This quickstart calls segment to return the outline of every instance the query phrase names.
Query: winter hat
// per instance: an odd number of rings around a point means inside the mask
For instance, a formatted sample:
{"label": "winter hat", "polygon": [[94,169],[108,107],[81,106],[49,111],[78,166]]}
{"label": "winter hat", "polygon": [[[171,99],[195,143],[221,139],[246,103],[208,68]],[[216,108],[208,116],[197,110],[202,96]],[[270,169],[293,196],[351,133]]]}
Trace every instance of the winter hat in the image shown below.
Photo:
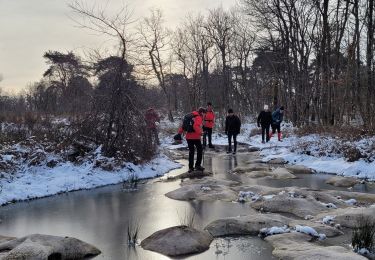
{"label": "winter hat", "polygon": [[281,105],[280,110],[284,110],[284,107],[282,106]]}
{"label": "winter hat", "polygon": [[228,109],[228,113],[233,113],[233,109]]}
{"label": "winter hat", "polygon": [[268,110],[269,108],[269,106],[268,105],[264,105],[264,110]]}
{"label": "winter hat", "polygon": [[206,113],[206,109],[202,107],[201,107],[198,109],[198,113],[203,114],[201,113]]}
{"label": "winter hat", "polygon": [[207,106],[212,106],[212,104],[213,103],[209,102],[208,101]]}

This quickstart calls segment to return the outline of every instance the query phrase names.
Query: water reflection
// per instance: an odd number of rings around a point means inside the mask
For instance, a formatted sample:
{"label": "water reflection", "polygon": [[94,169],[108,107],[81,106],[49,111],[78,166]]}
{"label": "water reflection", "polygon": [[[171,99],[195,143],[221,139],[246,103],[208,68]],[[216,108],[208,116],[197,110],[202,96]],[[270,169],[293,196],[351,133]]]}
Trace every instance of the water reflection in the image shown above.
{"label": "water reflection", "polygon": [[[195,201],[186,202],[168,199],[164,194],[180,187],[179,181],[167,182],[158,182],[152,179],[148,183],[139,185],[138,190],[131,192],[124,190],[122,185],[109,186],[88,191],[80,191],[23,203],[19,203],[0,208],[0,217],[2,221],[0,225],[0,234],[19,237],[26,234],[39,233],[63,236],[73,236],[96,245],[104,253],[96,259],[151,259],[160,260],[169,258],[153,252],[146,251],[139,247],[132,248],[127,246],[127,226],[130,221],[140,222],[139,238],[142,239],[161,229],[181,224],[180,215],[188,215],[195,214],[195,226],[201,229],[214,220],[219,218],[239,216],[255,212],[248,204],[217,201],[213,202]],[[204,165],[208,170],[212,170],[218,178],[236,179],[246,183],[262,184],[276,187],[293,186],[305,186],[315,189],[334,188],[324,183],[329,176],[325,175],[298,175],[299,179],[291,180],[250,179],[243,176],[233,174],[228,171],[237,166],[246,166],[245,162],[249,159],[247,154],[228,155],[220,154],[213,157],[206,154]],[[267,243],[256,237],[247,237],[244,238],[216,239],[209,250],[199,255],[190,256],[188,259],[208,260],[213,259],[272,259],[271,253],[272,249]],[[373,186],[357,185],[354,189],[373,192]],[[186,171],[186,167],[170,173],[174,175]]]}

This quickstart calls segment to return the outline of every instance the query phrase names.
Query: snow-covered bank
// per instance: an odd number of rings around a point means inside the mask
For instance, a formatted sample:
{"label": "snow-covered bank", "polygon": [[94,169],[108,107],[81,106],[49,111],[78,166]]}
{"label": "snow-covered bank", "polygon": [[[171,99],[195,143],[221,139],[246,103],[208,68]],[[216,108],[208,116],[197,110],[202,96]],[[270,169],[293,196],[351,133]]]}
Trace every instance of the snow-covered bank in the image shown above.
{"label": "snow-covered bank", "polygon": [[[132,163],[124,163],[119,167],[109,170],[105,170],[101,167],[97,167],[97,162],[103,160],[103,158],[100,153],[100,148],[98,148],[94,159],[78,164],[67,161],[63,162],[59,162],[53,167],[49,167],[45,164],[35,166],[26,164],[23,165],[9,175],[5,174],[0,180],[1,189],[0,196],[0,206],[12,202],[44,197],[60,193],[84,189],[89,189],[102,186],[120,183],[132,178],[144,179],[162,175],[173,169],[181,167],[181,165],[173,161],[164,155],[160,154],[154,159],[148,163],[141,165],[135,165]],[[15,155],[9,154],[2,156],[3,163],[12,162],[16,161]],[[53,161],[52,155],[47,153],[47,157],[45,161]],[[106,163],[110,165],[111,159],[107,158]],[[41,154],[45,151],[39,151]]]}
{"label": "snow-covered bank", "polygon": [[[270,142],[263,144],[261,142],[261,135],[257,134],[253,135],[255,132],[259,132],[259,128],[254,124],[249,124],[245,123],[242,126],[240,135],[237,138],[238,142],[244,143],[260,149],[263,157],[263,161],[267,161],[277,158],[281,158],[291,164],[302,165],[321,173],[326,173],[375,180],[375,137],[366,137],[356,141],[341,140],[335,137],[313,134],[302,136],[294,135],[295,129],[291,124],[284,123],[281,128],[285,133],[282,143],[277,140],[277,135],[272,138]],[[213,143],[219,145],[227,145],[227,136],[221,133],[216,132],[213,136]],[[354,148],[359,151],[363,158],[353,161],[345,157],[348,150]],[[170,149],[186,146],[185,144],[175,146],[171,145],[172,137],[169,136],[164,139],[164,146]]]}

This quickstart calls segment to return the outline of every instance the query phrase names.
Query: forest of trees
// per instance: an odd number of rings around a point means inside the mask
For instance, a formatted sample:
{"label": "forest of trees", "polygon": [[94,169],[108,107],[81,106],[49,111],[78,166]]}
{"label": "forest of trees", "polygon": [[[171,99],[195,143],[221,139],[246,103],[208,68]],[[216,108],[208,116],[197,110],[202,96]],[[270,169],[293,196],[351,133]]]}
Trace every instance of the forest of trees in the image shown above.
{"label": "forest of trees", "polygon": [[48,51],[43,55],[49,67],[40,81],[31,85],[27,92],[15,97],[0,95],[0,109],[3,121],[7,118],[19,119],[23,115],[32,113],[40,116],[55,115],[65,115],[82,120],[83,128],[86,122],[97,123],[100,127],[86,127],[108,147],[123,146],[125,142],[135,142],[124,136],[130,131],[142,131],[142,126],[131,126],[133,121],[141,122],[144,110],[150,106],[158,107],[172,120],[175,115],[212,102],[216,111],[223,115],[230,106],[244,115],[256,115],[264,105],[285,105],[286,117],[298,126],[313,124],[320,125],[337,125],[360,124],[371,128],[375,125],[374,46],[374,0],[243,0],[229,11],[219,8],[210,10],[205,14],[191,14],[176,28],[168,28],[161,11],[154,9],[140,21],[133,21],[126,7],[113,16],[77,0],[69,6],[76,15],[76,20],[83,28],[97,32],[118,42],[118,49],[113,53],[106,55],[95,53],[83,58],[72,52]]}

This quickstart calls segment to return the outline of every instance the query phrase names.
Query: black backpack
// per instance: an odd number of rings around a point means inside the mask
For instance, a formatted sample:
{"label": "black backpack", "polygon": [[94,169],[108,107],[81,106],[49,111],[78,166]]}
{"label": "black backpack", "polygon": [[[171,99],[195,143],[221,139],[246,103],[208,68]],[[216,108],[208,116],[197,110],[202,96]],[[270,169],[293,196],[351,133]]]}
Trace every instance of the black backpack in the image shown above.
{"label": "black backpack", "polygon": [[195,116],[191,113],[187,114],[186,114],[183,119],[182,125],[182,129],[187,132],[194,132],[194,127],[193,129],[194,122],[194,118]]}

